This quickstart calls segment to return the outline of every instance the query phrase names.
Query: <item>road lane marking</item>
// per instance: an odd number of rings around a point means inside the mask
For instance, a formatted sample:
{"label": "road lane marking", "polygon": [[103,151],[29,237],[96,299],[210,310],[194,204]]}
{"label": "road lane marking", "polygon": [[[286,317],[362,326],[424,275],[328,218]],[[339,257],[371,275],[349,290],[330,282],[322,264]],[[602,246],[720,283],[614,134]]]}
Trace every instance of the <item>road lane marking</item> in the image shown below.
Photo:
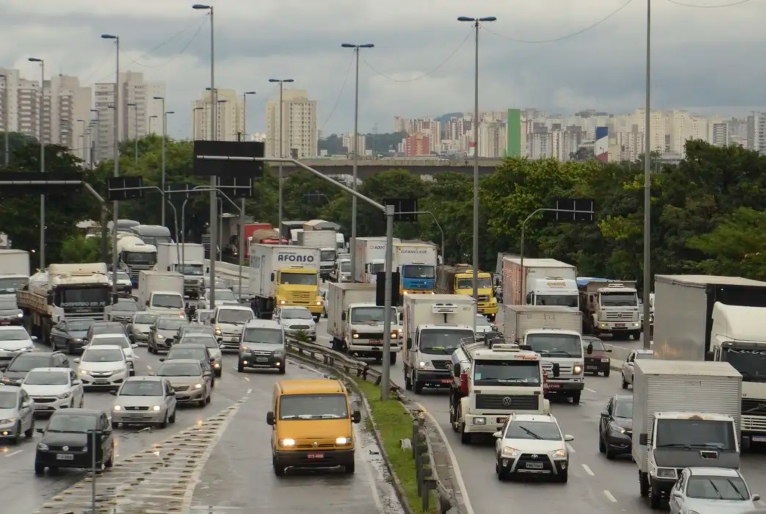
{"label": "road lane marking", "polygon": [[575,449],[570,445],[572,444],[567,443],[566,445],[569,452],[574,453],[576,453]]}
{"label": "road lane marking", "polygon": [[598,392],[594,390],[586,387],[585,390],[591,393],[595,393]]}
{"label": "road lane marking", "polygon": [[[368,482],[372,491],[373,499],[379,513],[383,514],[385,512],[383,507],[375,481],[375,475],[370,464],[366,458],[361,459],[366,472],[369,478]],[[358,425],[354,424],[352,428],[354,433],[355,440],[359,441],[363,439],[360,436]]]}
{"label": "road lane marking", "polygon": [[8,458],[18,454],[24,451],[22,450],[18,450],[16,451],[5,455],[5,458]]}
{"label": "road lane marking", "polygon": [[247,376],[243,377],[245,381],[249,382],[250,381],[249,377],[245,377]]}
{"label": "road lane marking", "polygon": [[581,464],[586,473],[591,476],[595,476],[595,475],[588,465],[584,464]]}
{"label": "road lane marking", "polygon": [[146,366],[147,370],[151,371],[152,369],[153,368],[149,365]]}
{"label": "road lane marking", "polygon": [[252,389],[251,388],[247,390],[247,393],[248,395],[252,393]]}
{"label": "road lane marking", "polygon": [[609,490],[604,490],[604,493],[607,498],[608,499],[612,502],[617,503],[617,499],[615,498]]}

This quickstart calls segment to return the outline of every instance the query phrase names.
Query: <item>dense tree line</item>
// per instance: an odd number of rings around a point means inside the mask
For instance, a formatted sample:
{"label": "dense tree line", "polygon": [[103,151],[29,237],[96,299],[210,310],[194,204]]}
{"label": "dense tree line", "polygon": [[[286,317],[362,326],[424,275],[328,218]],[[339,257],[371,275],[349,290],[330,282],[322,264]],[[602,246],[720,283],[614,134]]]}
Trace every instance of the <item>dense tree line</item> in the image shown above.
{"label": "dense tree line", "polygon": [[[483,269],[494,270],[497,251],[519,252],[522,221],[537,208],[550,206],[557,197],[587,197],[596,199],[597,222],[590,224],[555,224],[536,216],[527,224],[525,252],[528,257],[554,257],[577,265],[581,274],[626,279],[641,279],[643,255],[643,167],[641,163],[603,164],[594,160],[561,163],[555,160],[506,159],[493,175],[483,177],[480,186],[480,249]],[[652,273],[704,273],[738,275],[766,280],[766,157],[739,147],[715,147],[700,141],[687,142],[686,158],[678,165],[663,165],[652,176]],[[417,223],[397,223],[397,237],[426,239],[440,245],[442,236],[434,217],[444,232],[447,263],[470,262],[472,253],[472,176],[454,172],[438,174],[429,182],[406,170],[387,170],[365,180],[359,191],[379,201],[385,198],[416,198],[420,209],[434,215],[421,215]],[[76,220],[100,218],[100,206],[84,193],[68,196],[65,191],[48,201],[47,244],[48,262],[96,258],[96,247],[77,239]],[[306,172],[294,172],[286,178],[284,186],[284,220],[324,218],[341,224],[350,233],[351,199],[333,185]],[[35,197],[13,197],[0,190],[5,197],[0,205],[0,225],[18,248],[37,249],[38,240],[39,198]],[[162,142],[156,136],[139,140],[139,160],[135,162],[133,142],[124,143],[120,166],[122,174],[143,176],[146,184],[160,184]],[[254,196],[246,201],[247,213],[259,221],[277,223],[278,185],[275,175],[268,167],[264,178],[257,180]],[[105,178],[112,174],[113,164],[107,161],[92,170],[57,146],[46,147],[48,169],[78,171],[103,194]],[[169,141],[166,152],[167,183],[205,184],[204,178],[192,176],[192,144],[187,141]],[[160,198],[157,192],[147,192],[144,199],[121,203],[120,216],[147,223],[160,223]],[[206,229],[208,214],[207,193],[191,197],[186,206],[186,225],[195,241]],[[39,171],[39,146],[33,141],[17,140],[10,170]],[[358,235],[383,236],[386,222],[380,213],[359,202]],[[183,198],[172,199],[180,215]],[[173,231],[173,211],[167,210],[168,223]]]}

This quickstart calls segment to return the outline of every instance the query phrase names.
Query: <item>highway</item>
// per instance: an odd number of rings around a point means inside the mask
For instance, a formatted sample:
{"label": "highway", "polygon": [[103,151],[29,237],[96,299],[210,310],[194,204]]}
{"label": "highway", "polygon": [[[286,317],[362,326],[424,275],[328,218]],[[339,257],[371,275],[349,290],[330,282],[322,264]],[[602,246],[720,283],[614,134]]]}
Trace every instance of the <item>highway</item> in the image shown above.
{"label": "highway", "polygon": [[[262,372],[236,373],[236,356],[225,355],[223,376],[217,380],[211,403],[204,408],[179,406],[176,423],[164,429],[147,430],[118,428],[114,431],[117,448],[116,467],[97,478],[97,496],[106,495],[103,506],[130,508],[132,512],[253,512],[256,505],[258,512],[297,512],[308,509],[320,513],[398,514],[401,510],[392,491],[374,440],[364,430],[364,420],[359,425],[356,474],[352,475],[303,473],[277,480],[272,471],[270,451],[271,428],[265,422],[275,382],[282,379],[321,378],[321,372],[290,361],[285,375]],[[2,512],[62,514],[68,512],[89,512],[92,484],[85,471],[61,470],[52,476],[35,477],[32,469],[39,433],[32,440],[25,440],[18,446],[0,444],[0,495],[3,499]],[[157,356],[149,354],[145,348],[138,348],[136,368],[139,375],[156,371],[160,364]],[[85,396],[85,407],[110,411],[114,397],[106,392],[89,392]],[[37,420],[37,428],[43,428],[46,420]]]}

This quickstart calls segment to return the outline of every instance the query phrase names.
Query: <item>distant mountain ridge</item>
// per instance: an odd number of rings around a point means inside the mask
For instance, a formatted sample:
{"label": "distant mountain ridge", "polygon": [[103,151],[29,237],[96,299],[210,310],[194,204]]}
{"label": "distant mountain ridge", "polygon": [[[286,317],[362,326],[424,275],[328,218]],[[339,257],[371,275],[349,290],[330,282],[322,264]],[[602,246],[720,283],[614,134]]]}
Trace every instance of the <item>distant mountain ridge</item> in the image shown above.
{"label": "distant mountain ridge", "polygon": [[455,117],[458,118],[463,117],[464,114],[460,112],[455,112],[451,113],[447,113],[433,119],[436,121],[443,122],[447,121],[451,118]]}

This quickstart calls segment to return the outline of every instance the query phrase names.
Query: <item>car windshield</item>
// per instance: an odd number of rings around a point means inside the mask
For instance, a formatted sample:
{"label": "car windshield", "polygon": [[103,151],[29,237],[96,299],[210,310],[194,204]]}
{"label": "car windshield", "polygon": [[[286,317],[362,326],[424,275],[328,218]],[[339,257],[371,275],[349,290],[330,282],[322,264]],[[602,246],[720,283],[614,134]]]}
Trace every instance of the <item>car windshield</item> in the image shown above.
{"label": "car windshield", "polygon": [[196,335],[201,334],[208,334],[214,337],[214,330],[212,326],[206,325],[191,325],[182,329],[182,336],[188,336],[194,334]]}
{"label": "car windshield", "polygon": [[[463,290],[469,290],[473,288],[473,278],[461,278],[457,280],[457,285],[456,289]],[[488,278],[478,278],[477,283],[477,289],[488,289],[492,287],[491,280]]]}
{"label": "car windshield", "polygon": [[90,342],[90,346],[102,346],[106,345],[111,346],[119,346],[123,348],[130,348],[131,346],[128,340],[124,337],[97,337]]}
{"label": "car windshield", "polygon": [[157,320],[158,316],[150,314],[142,313],[137,313],[133,319],[133,324],[142,324],[151,325]]}
{"label": "car windshield", "polygon": [[629,419],[633,417],[633,403],[631,399],[621,400],[615,401],[614,413],[614,417],[623,418],[627,418]]}
{"label": "car windshield", "polygon": [[215,337],[209,336],[207,337],[197,336],[193,334],[183,338],[179,344],[198,344],[203,345],[207,348],[218,349],[219,347]]}
{"label": "car windshield", "polygon": [[27,376],[23,383],[26,385],[68,385],[69,383],[68,371],[61,372],[45,371],[31,371]]}
{"label": "car windshield", "polygon": [[196,363],[181,363],[165,362],[159,367],[158,376],[200,376],[202,373],[200,365]]}
{"label": "car windshield", "polygon": [[184,304],[183,299],[181,295],[171,294],[153,294],[151,302],[152,307],[160,308],[179,309],[184,309]]}
{"label": "car windshield", "polygon": [[[351,315],[350,323],[354,324],[377,323],[384,323],[384,314],[385,312],[384,307],[371,306],[369,307],[356,307],[351,309]],[[391,319],[392,323],[396,323],[396,312],[395,308],[392,308],[392,315]]]}
{"label": "car windshield", "polygon": [[167,360],[176,359],[200,359],[207,358],[206,351],[201,348],[190,348],[178,345],[173,347],[170,351],[167,356]]}
{"label": "car windshield", "polygon": [[135,302],[131,302],[121,301],[123,302],[118,302],[113,306],[112,310],[124,312],[137,312],[138,310],[137,304]]}
{"label": "car windshield", "polygon": [[729,421],[724,421],[697,419],[669,419],[665,418],[656,420],[655,448],[705,449],[713,449],[721,451],[732,451],[736,449],[736,436],[733,423]]}
{"label": "car windshield", "polygon": [[249,328],[244,331],[243,342],[248,343],[279,344],[283,344],[283,333],[281,329],[255,328]]}
{"label": "car windshield", "polygon": [[303,395],[285,395],[281,396],[279,404],[279,417],[284,420],[297,419],[305,420],[314,419],[337,419],[348,418],[348,409],[345,395],[340,394],[307,394]]}
{"label": "car windshield", "polygon": [[82,415],[66,413],[66,411],[59,411],[51,417],[46,430],[48,432],[80,433],[84,433],[97,428],[97,416],[93,415]]}
{"label": "car windshield", "polygon": [[214,315],[214,311],[206,310],[208,311],[197,311],[196,315],[196,319],[201,323],[205,323],[212,319]]}
{"label": "car windshield", "polygon": [[403,278],[426,279],[433,279],[435,276],[435,267],[428,265],[403,265]]}
{"label": "car windshield", "polygon": [[124,333],[124,329],[122,324],[114,322],[116,323],[99,324],[93,325],[91,331],[92,335],[107,334],[120,334]]}
{"label": "car windshield", "polygon": [[539,354],[544,357],[578,357],[582,358],[583,351],[580,336],[567,334],[555,334],[535,333],[527,335],[525,340],[527,345],[531,346],[531,350]]}
{"label": "car windshield", "polygon": [[421,352],[428,354],[447,355],[451,355],[458,346],[465,340],[470,342],[474,340],[474,332],[471,330],[460,330],[440,329],[436,328],[432,329],[421,330],[419,343]]}
{"label": "car windshield", "polygon": [[252,310],[228,309],[219,309],[217,323],[239,324],[243,324],[255,318]]}
{"label": "car windshield", "polygon": [[559,441],[563,439],[560,431],[556,423],[551,422],[529,421],[513,421],[508,428],[505,437],[507,439],[525,439],[536,440]]}
{"label": "car windshield", "polygon": [[589,345],[592,345],[592,351],[606,351],[606,348],[601,340],[597,339],[583,339],[583,348],[587,349]]}
{"label": "car windshield", "polygon": [[0,298],[0,311],[18,310],[17,303],[15,297],[11,296],[10,298]]}
{"label": "car windshield", "polygon": [[747,487],[743,479],[738,477],[718,476],[691,476],[688,481],[686,492],[687,497],[699,499],[717,500],[738,501],[748,500],[750,497]]}
{"label": "car windshield", "polygon": [[[229,302],[235,302],[238,300],[234,294],[230,289],[226,288],[226,289],[215,289],[216,302],[226,301]],[[207,296],[209,299],[209,294]]]}
{"label": "car windshield", "polygon": [[0,391],[0,409],[14,409],[18,407],[18,400],[16,391]]}
{"label": "car windshield", "polygon": [[86,350],[83,355],[81,361],[84,362],[92,362],[99,363],[124,361],[124,356],[122,351],[118,349],[94,349],[96,348]]}
{"label": "car windshield", "polygon": [[70,332],[87,332],[90,328],[92,326],[93,322],[89,320],[78,320],[74,321],[66,321],[66,330]]}
{"label": "car windshield", "polygon": [[133,380],[125,383],[119,392],[119,396],[163,396],[163,388],[162,383],[156,380]]}
{"label": "car windshield", "polygon": [[313,319],[311,312],[304,308],[298,309],[283,309],[281,313],[281,319],[299,319],[304,320]]}
{"label": "car windshield", "polygon": [[516,386],[525,386],[532,387],[539,386],[541,382],[540,361],[528,361],[520,360],[498,361],[489,360],[487,361],[475,361],[474,368],[474,381],[475,385],[503,385],[510,384]]}
{"label": "car windshield", "polygon": [[635,358],[641,360],[647,359],[645,360],[653,359],[653,352],[649,352],[645,353],[641,352],[637,352]]}
{"label": "car windshield", "polygon": [[601,305],[605,307],[620,307],[637,306],[638,304],[637,293],[601,293],[600,296]]}
{"label": "car windshield", "polygon": [[479,326],[491,326],[489,322],[485,316],[481,315],[477,315],[476,318],[476,325]]}
{"label": "car windshield", "polygon": [[163,330],[177,330],[188,323],[186,320],[179,318],[160,318],[157,322],[158,329]]}
{"label": "car windshield", "polygon": [[118,272],[117,275],[117,280],[120,281],[130,281],[130,276],[126,273],[122,272]]}
{"label": "car windshield", "polygon": [[303,285],[310,286],[317,285],[317,275],[315,274],[298,273],[286,272],[282,272],[280,275],[280,283],[286,285]]}
{"label": "car windshield", "polygon": [[21,372],[28,372],[33,369],[41,367],[48,367],[51,363],[51,359],[49,354],[34,355],[34,353],[26,353],[28,354],[23,354],[16,358],[9,366],[6,371]]}
{"label": "car windshield", "polygon": [[16,341],[29,340],[30,338],[28,332],[23,328],[13,328],[15,329],[0,330],[0,341]]}

